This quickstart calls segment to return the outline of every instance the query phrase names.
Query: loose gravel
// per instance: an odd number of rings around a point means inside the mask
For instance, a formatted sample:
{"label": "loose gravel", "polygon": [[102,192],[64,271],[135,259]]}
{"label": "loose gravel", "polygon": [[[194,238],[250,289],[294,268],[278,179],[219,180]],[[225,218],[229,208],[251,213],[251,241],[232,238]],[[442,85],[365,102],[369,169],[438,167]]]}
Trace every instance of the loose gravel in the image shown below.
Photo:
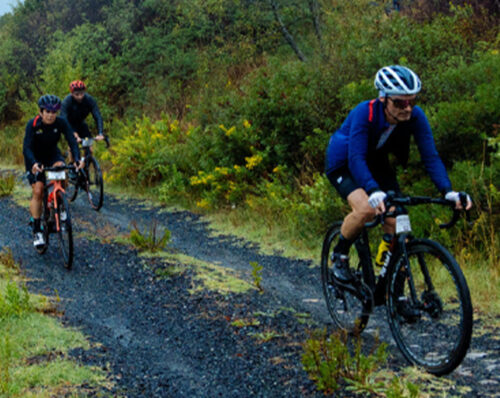
{"label": "loose gravel", "polygon": [[[114,385],[107,390],[94,392],[96,396],[157,397],[321,397],[301,366],[302,343],[311,329],[327,327],[333,329],[322,298],[318,267],[312,262],[260,254],[257,246],[231,236],[213,236],[209,226],[200,216],[184,211],[166,211],[158,207],[146,206],[135,200],[122,200],[106,195],[103,209],[99,213],[92,211],[82,196],[72,206],[76,257],[73,269],[68,271],[63,268],[54,236],[46,254],[39,256],[32,247],[27,209],[20,207],[8,198],[0,199],[0,246],[10,247],[30,281],[30,290],[51,296],[57,294],[61,299],[60,306],[65,324],[81,329],[94,344],[91,350],[74,350],[71,354],[85,364],[97,365],[107,370]],[[262,293],[255,289],[245,293],[222,294],[205,289],[195,290],[199,285],[194,267],[184,264],[177,265],[178,272],[165,276],[165,261],[160,258],[145,258],[132,248],[114,241],[114,237],[128,233],[132,222],[142,227],[150,226],[155,221],[172,232],[171,242],[166,250],[170,253],[181,254],[232,270],[252,284],[250,261],[262,265]],[[499,397],[500,371],[500,342],[498,330],[477,320],[470,351],[462,366],[446,378],[458,386],[469,386],[468,397]],[[396,370],[407,365],[394,347],[382,312],[369,322],[364,338],[371,341],[371,336],[378,328],[383,339],[391,343],[390,367]],[[235,327],[233,321],[244,323]]]}

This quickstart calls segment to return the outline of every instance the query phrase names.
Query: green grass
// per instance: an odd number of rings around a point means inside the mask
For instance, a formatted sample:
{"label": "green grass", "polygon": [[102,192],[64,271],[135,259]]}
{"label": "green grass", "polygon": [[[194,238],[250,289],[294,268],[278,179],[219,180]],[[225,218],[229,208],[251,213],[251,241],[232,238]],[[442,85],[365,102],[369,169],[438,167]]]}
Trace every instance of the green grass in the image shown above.
{"label": "green grass", "polygon": [[[207,230],[214,236],[228,235],[229,230],[231,236],[245,239],[241,244],[253,243],[262,254],[277,254],[292,258],[298,258],[312,261],[313,267],[319,266],[323,236],[318,236],[313,242],[300,240],[282,219],[263,219],[260,214],[253,214],[250,210],[237,208],[230,210],[224,210],[214,213],[203,215],[200,221],[208,221]],[[500,314],[500,301],[490,299],[500,295],[500,272],[484,264],[484,260],[478,254],[472,258],[460,255],[456,257],[466,277],[471,293],[474,309],[482,315],[496,320]],[[140,199],[144,196],[148,201],[148,206],[156,205],[148,200],[154,197],[152,190],[141,193],[134,192],[129,189],[120,190],[119,186],[114,185],[113,192],[117,193],[121,191],[120,196],[125,200],[129,198]],[[376,250],[381,233],[374,231],[375,241],[373,249]],[[186,209],[200,214],[200,209],[194,207]]]}
{"label": "green grass", "polygon": [[23,286],[23,282],[17,268],[13,266],[12,255],[7,249],[0,253],[0,397],[29,397],[82,396],[86,395],[85,390],[90,389],[95,392],[102,386],[108,385],[105,372],[100,368],[81,365],[67,354],[74,348],[90,349],[91,347],[85,336],[78,330],[62,326],[61,322],[56,318],[46,315],[46,313],[55,312],[56,308],[47,297],[30,294]]}
{"label": "green grass", "polygon": [[[192,294],[205,290],[214,291],[221,294],[238,293],[244,293],[257,289],[251,283],[242,278],[239,272],[225,266],[201,260],[182,254],[174,254],[166,252],[156,253],[147,252],[140,255],[146,258],[152,258],[163,260],[165,270],[164,273],[169,278],[172,272],[180,273],[182,268],[194,271],[193,284],[189,291]],[[157,275],[161,276],[163,272],[160,267],[157,271]]]}
{"label": "green grass", "polygon": [[301,241],[286,224],[279,220],[265,220],[258,214],[253,214],[247,209],[238,209],[238,208],[230,211],[224,210],[204,216],[210,223],[210,227],[212,230],[212,235],[227,235],[227,231],[231,231],[232,235],[242,238],[257,245],[261,253],[271,255],[280,255],[291,258],[309,259],[314,261],[319,265],[323,236],[319,236],[316,240]]}

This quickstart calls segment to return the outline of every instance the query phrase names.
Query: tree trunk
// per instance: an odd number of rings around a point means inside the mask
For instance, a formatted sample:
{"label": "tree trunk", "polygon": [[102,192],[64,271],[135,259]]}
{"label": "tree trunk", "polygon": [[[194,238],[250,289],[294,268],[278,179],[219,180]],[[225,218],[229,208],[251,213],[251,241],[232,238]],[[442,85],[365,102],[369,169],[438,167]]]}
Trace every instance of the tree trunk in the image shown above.
{"label": "tree trunk", "polygon": [[317,0],[308,0],[308,3],[311,14],[316,35],[320,44],[322,43],[322,38],[320,26],[319,15],[319,6]]}
{"label": "tree trunk", "polygon": [[277,4],[275,0],[268,0],[271,6],[276,20],[280,26],[283,35],[298,57],[301,61],[305,61],[306,58],[299,48],[297,44],[288,30],[281,19],[278,13],[278,8]]}

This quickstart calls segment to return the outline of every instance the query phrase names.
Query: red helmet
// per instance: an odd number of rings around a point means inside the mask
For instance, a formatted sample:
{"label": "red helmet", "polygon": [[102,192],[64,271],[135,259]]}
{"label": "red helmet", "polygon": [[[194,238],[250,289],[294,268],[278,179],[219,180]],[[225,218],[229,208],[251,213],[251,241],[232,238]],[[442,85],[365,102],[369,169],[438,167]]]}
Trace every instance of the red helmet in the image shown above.
{"label": "red helmet", "polygon": [[86,88],[86,86],[84,82],[79,80],[74,80],[76,81],[72,81],[69,86],[71,94],[72,93],[75,91],[79,91],[87,89]]}

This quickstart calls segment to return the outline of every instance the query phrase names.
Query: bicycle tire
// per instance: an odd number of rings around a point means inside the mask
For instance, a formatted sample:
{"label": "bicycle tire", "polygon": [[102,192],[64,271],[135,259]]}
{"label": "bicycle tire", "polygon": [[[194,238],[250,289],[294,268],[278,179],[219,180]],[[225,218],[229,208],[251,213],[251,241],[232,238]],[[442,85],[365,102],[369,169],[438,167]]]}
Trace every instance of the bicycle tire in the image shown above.
{"label": "bicycle tire", "polygon": [[[402,255],[395,259],[388,271],[387,298],[387,315],[392,334],[404,357],[411,363],[425,368],[429,373],[439,376],[450,373],[462,362],[470,345],[473,322],[472,306],[469,289],[464,276],[458,264],[451,254],[439,243],[426,239],[414,239],[407,243],[408,262]],[[411,295],[412,287],[415,294]]]}
{"label": "bicycle tire", "polygon": [[[67,269],[71,269],[73,263],[74,247],[72,230],[71,217],[68,202],[65,194],[61,192],[58,196],[57,216],[59,221],[59,229],[57,232],[59,238],[60,248],[64,261],[64,265]],[[64,210],[66,212],[66,216],[65,220],[61,220],[61,214]]]}
{"label": "bicycle tire", "polygon": [[[337,328],[351,335],[359,335],[367,325],[373,305],[373,299],[372,292],[365,283],[361,281],[361,285],[358,289],[341,287],[334,282],[331,267],[332,266],[331,255],[339,235],[342,222],[337,222],[328,230],[323,243],[321,262],[321,276],[323,292],[329,313]],[[351,262],[357,257],[352,254],[357,252],[356,245],[352,245],[350,256]],[[368,297],[369,303],[366,302]]]}
{"label": "bicycle tire", "polygon": [[78,194],[79,186],[79,175],[76,180],[72,181],[68,179],[67,184],[65,189],[66,195],[69,201],[72,202],[76,200]]}
{"label": "bicycle tire", "polygon": [[97,161],[93,156],[90,156],[87,168],[87,185],[86,189],[89,202],[91,206],[94,210],[99,211],[102,206],[103,202],[103,179],[102,174],[99,163]]}

